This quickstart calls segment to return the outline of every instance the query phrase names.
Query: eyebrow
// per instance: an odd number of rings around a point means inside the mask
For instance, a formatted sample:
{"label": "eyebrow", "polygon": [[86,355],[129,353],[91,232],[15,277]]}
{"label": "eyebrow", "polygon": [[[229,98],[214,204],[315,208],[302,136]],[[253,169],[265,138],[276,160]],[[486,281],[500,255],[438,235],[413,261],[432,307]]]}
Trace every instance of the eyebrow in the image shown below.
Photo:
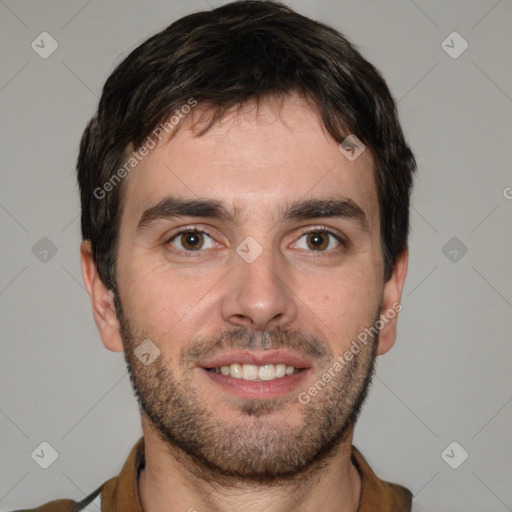
{"label": "eyebrow", "polygon": [[[236,222],[240,217],[240,211],[231,212],[219,201],[207,199],[188,199],[180,197],[170,196],[163,199],[158,203],[143,212],[137,225],[137,231],[145,230],[159,220],[168,220],[183,217],[191,217],[215,219],[227,222]],[[367,217],[363,209],[350,199],[346,198],[327,198],[325,199],[311,199],[303,200],[286,205],[281,212],[281,220],[305,220],[317,218],[344,218],[356,221],[362,231],[369,232],[369,225]]]}

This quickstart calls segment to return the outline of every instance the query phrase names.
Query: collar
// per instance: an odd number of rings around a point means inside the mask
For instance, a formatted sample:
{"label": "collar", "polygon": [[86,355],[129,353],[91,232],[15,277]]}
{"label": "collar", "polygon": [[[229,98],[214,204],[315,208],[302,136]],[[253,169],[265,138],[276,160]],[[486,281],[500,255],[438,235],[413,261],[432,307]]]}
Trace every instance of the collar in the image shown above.
{"label": "collar", "polygon": [[[381,480],[376,476],[366,460],[356,447],[352,445],[351,452],[351,459],[361,477],[361,490],[360,501],[357,512],[411,512],[412,493],[403,486]],[[106,512],[143,512],[138,489],[138,479],[140,470],[145,466],[144,440],[142,436],[132,449],[118,477],[112,478],[105,483],[101,494],[102,510]]]}

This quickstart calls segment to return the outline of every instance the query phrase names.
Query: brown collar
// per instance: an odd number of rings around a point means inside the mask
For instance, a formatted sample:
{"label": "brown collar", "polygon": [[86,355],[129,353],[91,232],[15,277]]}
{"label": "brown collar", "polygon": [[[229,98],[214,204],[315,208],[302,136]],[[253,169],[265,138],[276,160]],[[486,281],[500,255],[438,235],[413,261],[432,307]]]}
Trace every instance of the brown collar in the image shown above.
{"label": "brown collar", "polygon": [[[361,477],[361,493],[359,506],[356,512],[411,512],[412,494],[409,490],[402,486],[380,480],[375,474],[361,453],[352,444],[352,451],[351,458]],[[106,512],[143,512],[138,489],[138,480],[139,472],[145,466],[144,445],[144,439],[142,436],[132,449],[118,477],[112,478],[105,483],[102,493],[102,510]]]}

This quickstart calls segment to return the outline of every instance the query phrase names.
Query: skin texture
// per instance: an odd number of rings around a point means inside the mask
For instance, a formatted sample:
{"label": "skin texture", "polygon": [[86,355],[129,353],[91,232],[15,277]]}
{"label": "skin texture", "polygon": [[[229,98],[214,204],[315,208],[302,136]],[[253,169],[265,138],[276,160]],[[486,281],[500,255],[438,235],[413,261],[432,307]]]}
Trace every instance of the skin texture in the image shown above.
{"label": "skin texture", "polygon": [[[117,271],[120,310],[116,311],[112,294],[99,279],[88,241],[81,248],[83,277],[91,297],[95,320],[106,349],[124,352],[140,406],[147,464],[140,477],[139,488],[145,512],[188,510],[296,510],[298,501],[308,510],[356,511],[360,493],[360,479],[349,458],[353,427],[372,374],[375,357],[388,351],[395,342],[397,314],[384,324],[380,332],[306,405],[297,400],[300,392],[307,391],[351,347],[351,341],[400,301],[407,268],[407,251],[398,259],[391,279],[384,283],[378,205],[371,152],[367,150],[350,162],[323,128],[315,111],[296,94],[283,99],[269,98],[229,113],[201,137],[194,136],[203,121],[201,105],[191,112],[173,138],[152,150],[124,182]],[[309,360],[310,368],[292,391],[276,398],[261,399],[236,396],[212,382],[199,364],[205,357],[236,349],[265,353],[282,348]],[[227,210],[239,214],[233,221],[193,217],[161,218],[138,231],[137,226],[144,212],[169,195],[190,199],[212,199],[222,202]],[[364,210],[367,227],[352,218],[281,219],[284,205],[302,199],[348,199]],[[134,349],[146,338],[159,348],[160,356],[147,367],[134,356]],[[191,238],[175,236],[178,229],[185,227],[206,231],[201,250],[184,252]],[[263,251],[252,263],[245,262],[235,250],[248,236],[254,238]],[[318,238],[301,232],[305,228],[315,233],[322,227],[346,241],[346,246],[325,233]]]}

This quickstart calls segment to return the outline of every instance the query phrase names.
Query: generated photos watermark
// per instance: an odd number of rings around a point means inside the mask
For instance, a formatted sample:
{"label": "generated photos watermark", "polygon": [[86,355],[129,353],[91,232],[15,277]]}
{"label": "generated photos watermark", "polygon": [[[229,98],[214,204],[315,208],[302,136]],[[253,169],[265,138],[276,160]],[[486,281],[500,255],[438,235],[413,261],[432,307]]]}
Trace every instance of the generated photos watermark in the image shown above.
{"label": "generated photos watermark", "polygon": [[338,373],[361,351],[361,347],[366,345],[368,341],[375,337],[381,329],[401,311],[402,307],[401,303],[394,303],[392,307],[388,309],[385,313],[381,314],[379,319],[370,327],[363,330],[356,338],[351,341],[350,349],[346,350],[343,355],[339,356],[330,368],[324,372],[322,376],[306,391],[300,393],[298,397],[299,402],[304,405],[310,402],[311,398],[315,396],[334,378],[336,373]]}
{"label": "generated photos watermark", "polygon": [[145,142],[135,151],[131,155],[126,161],[123,166],[118,169],[101,187],[97,187],[93,192],[95,198],[101,200],[105,198],[138,164],[157,144],[155,137],[160,141],[164,139],[164,134],[170,134],[179,123],[198,103],[194,98],[190,98],[187,102],[178,109],[175,110],[174,114],[164,123],[158,125],[147,138]]}

